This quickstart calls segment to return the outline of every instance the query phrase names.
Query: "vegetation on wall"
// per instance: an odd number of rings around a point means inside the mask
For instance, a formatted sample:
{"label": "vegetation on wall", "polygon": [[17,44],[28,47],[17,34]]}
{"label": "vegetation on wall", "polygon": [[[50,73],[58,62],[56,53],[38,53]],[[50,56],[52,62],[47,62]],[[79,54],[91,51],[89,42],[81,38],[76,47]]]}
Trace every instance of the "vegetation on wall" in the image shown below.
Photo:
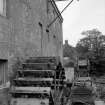
{"label": "vegetation on wall", "polygon": [[24,60],[24,58],[20,57],[17,57],[13,58],[11,62],[12,62],[11,69],[9,71],[9,79],[12,85],[13,79],[15,79],[17,74],[17,70],[21,69],[22,66],[21,65]]}

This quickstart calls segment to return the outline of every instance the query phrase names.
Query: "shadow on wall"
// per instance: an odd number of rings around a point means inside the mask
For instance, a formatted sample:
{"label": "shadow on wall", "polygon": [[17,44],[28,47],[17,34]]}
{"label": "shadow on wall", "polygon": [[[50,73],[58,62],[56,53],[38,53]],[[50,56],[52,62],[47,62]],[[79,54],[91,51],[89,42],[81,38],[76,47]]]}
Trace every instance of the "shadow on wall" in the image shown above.
{"label": "shadow on wall", "polygon": [[87,105],[85,103],[79,102],[73,102],[72,105]]}

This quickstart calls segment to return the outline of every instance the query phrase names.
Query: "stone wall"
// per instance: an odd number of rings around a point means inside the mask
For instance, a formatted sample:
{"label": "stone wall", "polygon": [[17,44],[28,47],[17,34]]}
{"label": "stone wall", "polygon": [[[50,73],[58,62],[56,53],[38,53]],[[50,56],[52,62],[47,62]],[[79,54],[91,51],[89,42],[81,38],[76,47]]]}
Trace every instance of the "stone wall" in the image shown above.
{"label": "stone wall", "polygon": [[[9,8],[10,12],[9,20],[10,20],[13,26],[13,30],[11,34],[13,36],[11,36],[13,40],[11,44],[14,42],[14,50],[16,55],[36,56],[58,56],[58,55],[62,56],[62,23],[59,18],[56,21],[49,29],[49,36],[47,32],[46,33],[47,26],[50,22],[54,20],[54,18],[58,15],[57,12],[58,12],[55,8],[53,4],[52,7],[49,8],[51,12],[52,16],[51,18],[47,10],[47,0],[10,0],[10,3],[11,7]],[[10,56],[12,53],[11,51],[11,53]],[[50,17],[50,19],[48,18]]]}
{"label": "stone wall", "polygon": [[[16,55],[23,56],[41,56],[44,54],[40,52],[42,51],[41,49],[41,43],[43,46],[43,39],[42,35],[46,35],[44,29],[46,26],[47,21],[45,11],[45,7],[46,7],[44,2],[41,0],[17,0],[13,1],[15,0],[10,0],[10,5],[11,5],[9,9],[10,11],[10,16],[9,18],[12,24],[13,24],[13,28],[14,28],[12,32],[12,35],[14,35],[10,37],[14,37],[14,50]],[[41,5],[42,3],[43,5],[43,6]],[[43,33],[40,32],[42,31]],[[41,25],[43,26],[40,26]]]}
{"label": "stone wall", "polygon": [[[61,60],[62,58],[62,21],[63,21],[59,11],[58,10],[54,1],[55,0],[3,0],[6,1],[6,4],[4,5],[5,9],[5,14],[0,14],[0,59],[4,59],[8,60],[9,68],[9,69],[13,69],[9,66],[11,65],[15,62],[14,61],[13,59],[17,57],[21,57],[23,58],[35,56],[60,56]],[[58,19],[48,28],[47,26],[58,16],[59,15]],[[46,30],[47,28],[49,31],[48,33]]]}
{"label": "stone wall", "polygon": [[[54,4],[53,0],[48,0],[50,1],[48,5],[48,26],[50,23],[49,30],[49,38],[48,45],[48,49],[50,49],[48,53],[53,55],[53,56],[57,55],[55,56],[60,56],[62,60],[62,47],[63,43],[61,42],[63,42],[62,27],[62,21],[63,21],[61,16],[59,12],[57,10],[56,6]],[[58,18],[52,23],[52,22],[57,16]],[[51,23],[53,24],[50,24]]]}

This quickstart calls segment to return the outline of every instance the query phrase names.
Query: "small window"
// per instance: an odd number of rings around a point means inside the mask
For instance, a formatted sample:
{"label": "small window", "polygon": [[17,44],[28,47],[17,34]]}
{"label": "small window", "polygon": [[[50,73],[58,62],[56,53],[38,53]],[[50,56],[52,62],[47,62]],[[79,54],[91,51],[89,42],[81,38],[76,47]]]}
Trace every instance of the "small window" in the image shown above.
{"label": "small window", "polygon": [[0,0],[0,15],[6,16],[6,0]]}

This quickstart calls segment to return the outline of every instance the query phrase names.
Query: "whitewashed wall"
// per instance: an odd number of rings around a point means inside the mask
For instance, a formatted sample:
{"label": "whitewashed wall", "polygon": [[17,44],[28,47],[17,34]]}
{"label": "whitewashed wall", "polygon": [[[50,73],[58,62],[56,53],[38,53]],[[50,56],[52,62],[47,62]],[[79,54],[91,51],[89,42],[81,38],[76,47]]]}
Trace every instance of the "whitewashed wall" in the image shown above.
{"label": "whitewashed wall", "polygon": [[74,78],[74,68],[72,67],[65,67],[65,73],[66,79],[67,81],[72,82],[72,81]]}

